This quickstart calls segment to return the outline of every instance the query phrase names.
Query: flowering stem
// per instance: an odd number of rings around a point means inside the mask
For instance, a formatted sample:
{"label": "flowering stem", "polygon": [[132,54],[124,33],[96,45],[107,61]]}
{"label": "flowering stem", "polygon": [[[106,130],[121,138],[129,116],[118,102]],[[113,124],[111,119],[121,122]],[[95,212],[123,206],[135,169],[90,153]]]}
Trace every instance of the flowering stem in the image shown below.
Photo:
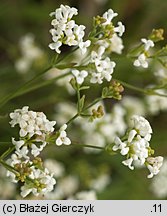
{"label": "flowering stem", "polygon": [[167,97],[167,95],[156,92],[151,89],[146,90],[148,89],[143,89],[132,85],[120,80],[116,79],[113,79],[116,81],[120,83],[124,86],[130,89],[143,93],[147,95],[156,95],[164,97]]}

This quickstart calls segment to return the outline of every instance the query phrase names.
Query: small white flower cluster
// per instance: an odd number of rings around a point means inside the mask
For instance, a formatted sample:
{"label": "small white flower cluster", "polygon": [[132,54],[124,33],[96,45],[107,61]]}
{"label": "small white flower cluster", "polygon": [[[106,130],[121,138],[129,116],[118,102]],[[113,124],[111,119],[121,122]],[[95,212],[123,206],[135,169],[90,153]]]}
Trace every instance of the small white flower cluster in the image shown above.
{"label": "small white flower cluster", "polygon": [[21,188],[21,194],[24,198],[27,195],[32,192],[36,197],[40,194],[44,194],[53,190],[53,188],[56,182],[54,178],[52,173],[50,176],[48,169],[43,167],[41,159],[37,157],[48,143],[54,140],[57,145],[61,145],[63,144],[67,145],[72,144],[70,140],[67,136],[66,130],[67,126],[65,123],[55,135],[53,134],[56,121],[49,121],[44,113],[40,112],[29,111],[29,107],[27,105],[21,109],[17,109],[13,112],[9,114],[11,119],[10,123],[13,128],[15,125],[19,125],[20,129],[19,133],[20,137],[18,141],[12,138],[12,142],[15,147],[15,153],[12,154],[11,159],[8,160],[8,164],[10,165],[12,170],[8,171],[7,175],[11,177],[13,182],[17,183],[19,180],[25,184]]}
{"label": "small white flower cluster", "polygon": [[91,43],[90,40],[88,40],[84,42],[83,39],[83,38],[85,34],[84,29],[85,31],[85,26],[83,25],[77,25],[73,19],[72,21],[72,18],[73,16],[78,14],[78,12],[76,8],[72,7],[72,8],[66,5],[61,5],[60,8],[56,9],[55,12],[50,13],[50,16],[54,16],[56,17],[52,20],[51,24],[53,27],[50,31],[50,32],[52,36],[53,43],[50,43],[49,46],[50,48],[60,54],[61,53],[60,48],[63,45],[61,44],[65,44],[69,46],[79,46],[80,50],[81,50],[82,54],[85,54],[87,50]]}
{"label": "small white flower cluster", "polygon": [[134,66],[138,67],[140,66],[144,68],[148,68],[148,60],[149,54],[148,52],[151,47],[154,47],[154,42],[152,40],[148,40],[144,38],[142,38],[141,41],[144,45],[144,48],[138,57],[134,62]]}
{"label": "small white flower cluster", "polygon": [[[103,18],[107,21],[103,23],[103,26],[112,25],[113,25],[111,21],[113,21],[111,20],[119,14],[117,13],[116,13],[111,9],[110,9],[104,13],[103,16]],[[115,33],[119,33],[117,34],[121,37],[125,31],[125,26],[121,23],[123,22],[118,22],[118,26],[113,28],[114,32]]]}
{"label": "small white flower cluster", "polygon": [[[112,37],[106,38],[103,39],[103,35],[99,34],[97,42],[94,44],[95,50],[92,51],[91,54],[90,60],[88,64],[90,65],[90,70],[88,69],[90,72],[90,83],[96,83],[101,84],[103,83],[103,79],[105,79],[109,82],[112,78],[112,74],[116,65],[115,61],[111,61],[109,57],[106,57],[106,51],[111,52],[115,52],[119,54],[121,54],[123,48],[122,41],[121,37],[125,30],[125,29],[124,25],[120,22],[118,22],[118,26],[114,28],[112,21],[113,18],[119,14],[115,13],[112,9],[109,9],[108,11],[104,13],[102,17],[105,21],[100,25],[104,28],[105,27],[111,27],[112,31]],[[76,70],[72,70],[72,73],[76,79],[76,80],[78,84],[83,84],[84,80],[88,75],[88,71],[82,70],[81,71],[74,69]]]}
{"label": "small white flower cluster", "polygon": [[31,174],[29,176],[34,183],[32,187],[32,184],[26,183],[21,187],[21,196],[24,197],[25,197],[32,192],[35,196],[38,196],[39,194],[43,195],[53,190],[56,183],[56,181],[53,177],[53,172],[50,176],[48,169],[41,170],[36,168],[33,165],[31,168]]}
{"label": "small white flower cluster", "polygon": [[27,72],[30,68],[34,61],[36,61],[42,58],[44,55],[43,51],[38,47],[36,45],[34,41],[34,36],[32,34],[28,34],[21,38],[20,42],[20,46],[22,57],[16,61],[15,66],[18,72],[23,73]]}
{"label": "small white flower cluster", "polygon": [[[7,171],[7,176],[11,178],[12,180],[12,182],[17,183],[19,180],[24,183],[22,187],[21,188],[21,195],[22,197],[26,197],[28,194],[32,192],[35,196],[38,196],[39,194],[43,194],[42,195],[53,190],[54,185],[56,184],[56,180],[53,178],[53,174],[49,174],[49,173],[48,169],[40,169],[31,161],[30,160],[20,156],[15,153],[13,154],[12,154],[10,159],[7,161],[9,165],[15,169],[17,170],[15,172],[9,171]],[[19,166],[19,170],[18,168]]]}
{"label": "small white flower cluster", "polygon": [[112,77],[112,74],[116,65],[117,64],[113,61],[111,61],[109,57],[105,57],[104,59],[103,55],[105,51],[105,47],[104,46],[100,46],[97,52],[93,51],[91,53],[91,64],[92,62],[95,66],[95,71],[92,71],[91,76],[90,82],[92,83],[96,83],[100,84],[103,83],[103,79],[105,78],[108,82],[111,81]]}
{"label": "small white flower cluster", "polygon": [[153,175],[157,175],[160,170],[161,165],[162,167],[163,157],[159,156],[154,158],[149,156],[153,154],[153,150],[150,148],[149,144],[150,138],[151,140],[152,129],[149,123],[144,117],[136,115],[135,115],[131,117],[132,127],[129,131],[128,129],[126,135],[123,141],[118,137],[115,138],[115,144],[113,147],[113,151],[121,150],[120,151],[120,153],[127,156],[127,159],[122,162],[123,164],[127,166],[132,170],[134,169],[134,165],[131,165],[135,162],[133,161],[139,162],[140,165],[146,165],[150,172],[150,175],[148,175],[148,179],[153,177]]}
{"label": "small white flower cluster", "polygon": [[54,127],[53,127],[56,123],[56,121],[49,121],[46,116],[43,112],[36,112],[27,110],[30,108],[27,106],[25,106],[21,109],[16,109],[14,112],[10,113],[10,117],[12,120],[10,123],[12,127],[13,127],[18,124],[19,124],[20,128],[20,133],[19,131],[20,137],[24,137],[27,136],[30,138],[35,135],[41,136],[54,131]]}
{"label": "small white flower cluster", "polygon": [[[93,51],[92,50],[91,55],[90,64],[94,65],[93,66],[93,69],[91,69],[90,74],[91,78],[90,79],[90,83],[96,83],[101,84],[103,83],[103,79],[105,79],[109,82],[112,78],[112,74],[116,65],[117,64],[113,61],[111,61],[109,57],[103,57],[103,52],[104,54],[105,50],[104,46],[100,46],[97,52]],[[85,78],[88,76],[88,72],[84,70],[81,70],[81,71],[74,69],[76,70],[72,70],[72,73],[76,79],[76,80],[78,84],[82,84],[83,83]]]}
{"label": "small white flower cluster", "polygon": [[[10,118],[12,119],[10,123],[12,127],[13,127],[18,124],[20,128],[19,134],[20,136],[20,140],[16,142],[14,138],[13,137],[12,142],[16,148],[16,154],[21,156],[21,155],[25,158],[30,158],[26,155],[29,153],[28,148],[27,144],[26,146],[26,141],[32,139],[32,140],[29,147],[31,148],[31,153],[34,157],[38,156],[43,149],[46,145],[47,144],[46,140],[46,136],[53,132],[54,131],[54,127],[53,127],[56,123],[56,121],[49,121],[44,113],[40,112],[29,111],[28,108],[30,107],[26,106],[21,109],[16,109],[14,112],[10,113]],[[35,142],[40,144],[39,148],[38,146],[34,144]]]}

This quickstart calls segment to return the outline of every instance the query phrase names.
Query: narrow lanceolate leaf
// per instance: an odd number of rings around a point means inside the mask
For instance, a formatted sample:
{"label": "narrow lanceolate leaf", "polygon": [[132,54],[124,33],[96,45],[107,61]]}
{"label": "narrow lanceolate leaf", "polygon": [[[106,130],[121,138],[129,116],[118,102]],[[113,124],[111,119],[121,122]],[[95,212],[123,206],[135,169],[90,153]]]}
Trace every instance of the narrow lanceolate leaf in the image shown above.
{"label": "narrow lanceolate leaf", "polygon": [[90,86],[83,86],[79,88],[81,89],[79,90],[86,90],[90,88]]}
{"label": "narrow lanceolate leaf", "polygon": [[73,89],[77,91],[78,89],[77,82],[76,84],[76,79],[74,78],[73,77],[70,81],[70,83]]}
{"label": "narrow lanceolate leaf", "polygon": [[79,102],[79,112],[83,112],[82,111],[84,107],[85,99],[85,95],[83,95]]}

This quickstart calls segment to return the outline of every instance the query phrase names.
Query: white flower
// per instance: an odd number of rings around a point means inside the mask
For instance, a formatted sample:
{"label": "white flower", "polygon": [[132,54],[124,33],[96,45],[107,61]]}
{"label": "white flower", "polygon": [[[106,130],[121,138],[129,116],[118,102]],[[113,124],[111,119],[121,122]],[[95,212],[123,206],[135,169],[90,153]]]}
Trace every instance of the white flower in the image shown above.
{"label": "white flower", "polygon": [[41,144],[39,148],[34,144],[31,145],[31,153],[34,157],[38,156],[43,149],[46,145],[48,143],[44,142],[42,145]]}
{"label": "white flower", "polygon": [[141,66],[144,68],[148,68],[148,62],[145,60],[147,59],[144,53],[141,54],[137,57],[139,58],[134,61],[134,66],[138,67]]}
{"label": "white flower", "polygon": [[133,154],[131,154],[133,159],[135,160],[139,160],[140,164],[142,165],[144,164],[146,159],[148,156],[148,150],[149,144],[146,140],[142,138],[138,135],[136,139],[134,140],[132,144]]}
{"label": "white flower", "polygon": [[95,83],[102,84],[103,82],[103,78],[101,73],[95,73],[95,72],[91,74],[91,78],[90,81],[91,83]]}
{"label": "white flower", "polygon": [[152,129],[149,123],[144,117],[136,115],[131,116],[131,128],[127,130],[123,139],[123,141],[118,137],[115,138],[115,144],[113,147],[113,151],[121,150],[119,151],[123,155],[127,155],[127,159],[121,162],[132,170],[134,169],[133,162],[135,162],[134,165],[137,163],[138,164],[143,165],[145,164],[147,166],[151,173],[148,177],[151,177],[159,172],[159,169],[162,165],[163,158],[160,156],[155,158],[149,157],[152,153],[152,149],[150,147],[149,140],[150,142],[152,131]]}
{"label": "white flower", "polygon": [[84,42],[82,41],[79,43],[79,47],[81,50],[83,56],[86,52],[88,47],[90,46],[91,42],[92,41],[88,40]]}
{"label": "white flower", "polygon": [[146,139],[148,141],[149,141],[151,137],[152,129],[149,123],[144,117],[136,115],[133,115],[131,118],[133,128],[137,130],[135,131],[139,132],[137,133]]}
{"label": "white flower", "polygon": [[56,11],[51,13],[50,15],[55,17],[56,18],[52,20],[51,24],[53,27],[54,28],[50,30],[50,32],[52,36],[53,43],[50,43],[49,46],[52,50],[54,50],[59,54],[61,53],[60,46],[61,48],[62,44],[65,44],[69,46],[79,46],[79,47],[81,50],[82,54],[84,54],[89,46],[90,46],[90,41],[83,42],[83,38],[85,34],[84,30],[85,30],[86,27],[83,25],[77,25],[74,20],[71,20],[73,16],[73,15],[77,15],[77,9],[73,8],[71,8],[68,6],[61,5],[60,8],[56,9]]}
{"label": "white flower", "polygon": [[[29,185],[27,181],[21,188],[21,196],[24,197],[25,197],[32,192],[35,196],[38,196],[39,194],[43,195],[53,190],[55,183],[56,185],[56,181],[53,177],[53,174],[50,175],[48,170],[46,168],[44,171],[34,168],[36,167],[31,167],[32,171],[32,172],[29,177],[35,181],[39,183],[37,184],[30,183]],[[39,188],[42,183],[42,189],[38,190],[38,186]]]}
{"label": "white flower", "polygon": [[115,34],[113,34],[112,38],[110,40],[111,44],[109,45],[109,49],[110,48],[112,52],[114,52],[118,54],[121,54],[122,52],[123,47],[124,49],[123,43],[121,38],[117,36],[116,32]]}
{"label": "white flower", "polygon": [[118,22],[118,27],[115,27],[114,30],[117,34],[118,33],[119,36],[121,37],[125,31],[125,26],[121,23],[123,22]]}
{"label": "white flower", "polygon": [[81,26],[76,25],[74,28],[74,33],[77,37],[77,41],[81,42],[83,37],[84,37],[85,33],[84,31],[86,27],[83,25],[79,25]]}
{"label": "white flower", "polygon": [[54,131],[54,127],[53,127],[56,123],[56,121],[50,121],[47,119],[45,114],[41,112],[37,112],[29,111],[29,107],[26,106],[21,109],[18,109],[16,110],[12,113],[10,113],[10,117],[12,120],[10,123],[13,128],[16,124],[19,124],[20,128],[19,135],[20,133],[20,137],[24,137],[28,135],[30,139],[33,135],[37,135],[43,137],[47,134],[52,132]]}
{"label": "white flower", "polygon": [[23,146],[22,148],[15,151],[15,153],[19,156],[17,157],[22,158],[29,159],[29,157],[27,155],[29,151],[27,147],[28,146]]}
{"label": "white flower", "polygon": [[25,141],[23,140],[15,141],[15,138],[12,138],[12,142],[14,146],[15,144],[16,148],[16,149],[20,149],[25,143]]}
{"label": "white flower", "polygon": [[68,18],[70,19],[74,16],[72,15],[76,15],[78,14],[78,10],[75,8],[74,7],[70,8],[69,6],[65,5],[65,6],[61,4],[60,7],[61,8],[56,9],[55,12],[51,12],[50,15],[51,16],[55,16],[57,20],[61,21],[65,20],[65,22]]}
{"label": "white flower", "polygon": [[76,78],[76,80],[78,84],[82,84],[84,81],[84,79],[88,76],[88,72],[84,70],[80,71],[75,69],[71,71],[73,72],[72,73]]}
{"label": "white flower", "polygon": [[56,51],[59,55],[61,52],[59,48],[61,47],[62,43],[61,41],[56,41],[58,42],[51,43],[49,44],[49,48]]}
{"label": "white flower", "polygon": [[104,22],[103,25],[107,25],[111,23],[112,19],[118,15],[119,14],[115,13],[112,9],[110,9],[103,14],[103,18],[107,19],[106,20],[105,24]]}
{"label": "white flower", "polygon": [[114,150],[112,151],[117,151],[118,149],[122,150],[119,152],[123,155],[126,155],[129,151],[129,147],[127,147],[127,144],[121,141],[119,137],[116,137],[114,143],[115,141],[115,144],[112,149]]}
{"label": "white flower", "polygon": [[144,38],[143,38],[140,40],[144,43],[144,47],[145,51],[147,51],[151,48],[149,47],[154,47],[154,42],[152,40],[148,40]]}
{"label": "white flower", "polygon": [[152,157],[147,158],[147,162],[148,162],[147,168],[149,169],[150,173],[147,177],[150,178],[154,177],[153,176],[158,174],[163,163],[163,157],[159,156],[154,158]]}
{"label": "white flower", "polygon": [[67,134],[65,130],[67,129],[67,125],[65,124],[60,128],[59,133],[60,133],[57,139],[56,140],[56,145],[61,146],[59,145],[65,144],[66,145],[70,145],[71,144],[71,140],[67,137]]}
{"label": "white flower", "polygon": [[128,142],[132,142],[132,141],[136,135],[137,133],[137,131],[135,130],[131,130],[129,133],[128,138]]}
{"label": "white flower", "polygon": [[23,198],[25,197],[31,193],[33,189],[28,186],[30,185],[26,185],[25,183],[25,185],[21,187],[21,193],[20,193]]}
{"label": "white flower", "polygon": [[130,158],[124,161],[121,162],[126,166],[128,166],[132,171],[134,168],[134,166],[132,166],[133,158]]}
{"label": "white flower", "polygon": [[100,46],[97,52],[93,51],[91,53],[91,62],[94,63],[95,67],[97,71],[97,72],[94,71],[92,72],[90,82],[93,83],[97,83],[101,84],[102,83],[104,78],[109,82],[111,80],[113,71],[116,65],[116,63],[112,61],[111,61],[109,57],[107,57],[104,59],[103,60],[102,56],[105,50],[105,48],[104,46]]}
{"label": "white flower", "polygon": [[106,47],[102,45],[100,45],[97,51],[98,52],[92,51],[91,54],[91,62],[96,62],[96,61],[101,59],[103,54],[104,54]]}

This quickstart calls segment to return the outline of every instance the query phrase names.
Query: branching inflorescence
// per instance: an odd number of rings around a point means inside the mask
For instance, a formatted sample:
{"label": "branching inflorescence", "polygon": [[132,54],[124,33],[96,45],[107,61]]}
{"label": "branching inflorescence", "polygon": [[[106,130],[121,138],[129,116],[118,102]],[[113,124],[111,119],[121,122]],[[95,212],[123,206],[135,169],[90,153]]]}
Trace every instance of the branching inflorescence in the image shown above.
{"label": "branching inflorescence", "polygon": [[[52,28],[50,31],[53,42],[49,44],[50,49],[54,50],[57,55],[61,54],[61,47],[64,45],[74,47],[71,53],[78,49],[82,55],[80,63],[72,62],[60,65],[62,60],[57,57],[51,68],[68,69],[67,75],[74,77],[69,81],[77,95],[77,109],[75,114],[57,129],[55,129],[56,121],[49,121],[43,112],[30,111],[28,106],[24,106],[22,109],[17,109],[10,114],[11,122],[10,120],[11,127],[19,126],[19,136],[17,138],[12,138],[13,147],[6,151],[0,158],[0,163],[8,170],[7,175],[11,177],[12,181],[16,183],[21,182],[21,195],[25,197],[32,192],[35,196],[42,195],[52,191],[56,183],[53,173],[49,173],[48,169],[44,167],[42,160],[39,156],[47,145],[55,144],[57,147],[63,145],[73,145],[73,141],[68,136],[66,131],[69,124],[79,117],[83,117],[89,119],[89,123],[106,116],[104,120],[106,125],[99,123],[102,131],[107,131],[103,128],[109,128],[110,120],[117,122],[123,122],[123,128],[118,127],[115,131],[112,144],[101,147],[100,146],[82,145],[79,146],[101,149],[113,154],[117,151],[127,158],[121,163],[133,170],[136,164],[144,165],[151,171],[147,178],[151,178],[159,173],[161,167],[163,162],[163,156],[153,157],[154,151],[150,146],[151,137],[153,132],[149,122],[144,117],[137,115],[131,116],[130,125],[126,126],[123,120],[124,112],[117,106],[116,111],[121,113],[121,118],[115,118],[113,114],[113,119],[107,116],[101,104],[95,109],[90,110],[94,105],[107,98],[113,98],[117,100],[121,100],[124,87],[132,89],[148,95],[157,95],[166,96],[164,92],[161,95],[161,91],[154,88],[141,89],[121,81],[112,79],[113,73],[117,63],[111,59],[111,53],[121,54],[124,47],[121,37],[125,31],[125,27],[120,21],[115,25],[112,20],[118,15],[111,9],[105,12],[102,16],[98,16],[93,19],[93,30],[88,34],[88,39],[84,42],[85,32],[85,26],[76,24],[72,17],[78,14],[78,9],[71,7],[62,5],[49,15],[54,18],[51,22]],[[139,46],[130,51],[128,56],[134,60],[134,66],[139,67],[148,68],[150,59],[154,58],[164,65],[164,61],[160,58],[167,48],[163,48],[155,54],[150,53],[150,49],[154,47],[156,42],[163,39],[163,30],[159,29],[152,32],[148,39],[142,38]],[[89,89],[92,84],[105,84],[100,97],[96,99],[86,106],[86,99],[85,95],[81,95],[81,91]],[[36,50],[34,58],[43,52],[33,47],[31,42],[31,47]],[[2,104],[12,98],[11,94],[6,100],[2,100]],[[5,161],[5,159],[12,153],[11,157]],[[111,132],[108,130],[105,136]],[[119,138],[125,132],[124,137]],[[84,83],[88,84],[85,87]]]}

